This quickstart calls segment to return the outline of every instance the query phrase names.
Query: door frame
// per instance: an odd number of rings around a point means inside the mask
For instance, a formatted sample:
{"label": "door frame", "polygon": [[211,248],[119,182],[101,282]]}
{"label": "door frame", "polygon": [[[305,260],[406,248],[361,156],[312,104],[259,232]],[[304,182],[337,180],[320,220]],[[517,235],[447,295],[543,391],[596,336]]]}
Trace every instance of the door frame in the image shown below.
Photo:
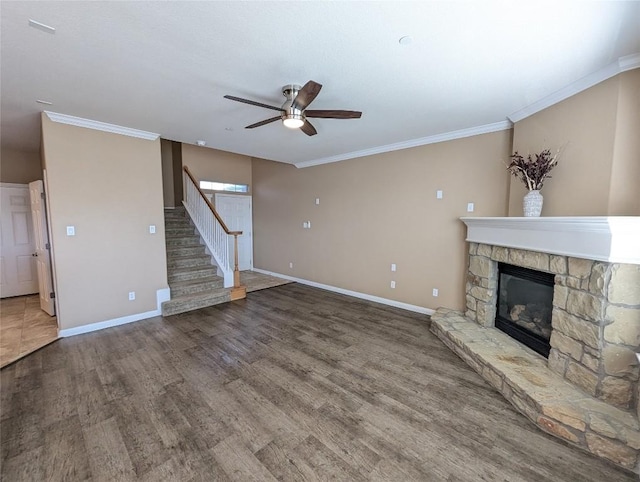
{"label": "door frame", "polygon": [[214,195],[214,206],[217,210],[218,203],[218,199],[222,197],[239,198],[247,198],[249,201],[249,218],[251,225],[251,234],[249,242],[249,246],[251,253],[251,257],[249,265],[249,270],[253,270],[254,265],[253,260],[254,260],[253,231],[253,220],[252,199],[251,195],[238,194],[222,192],[216,192]]}
{"label": "door frame", "polygon": [[61,329],[60,318],[61,320],[61,314],[59,304],[59,292],[56,273],[55,253],[52,233],[49,188],[48,183],[47,170],[43,168],[43,183],[46,221],[47,227],[47,232],[49,239],[50,250],[49,250],[53,289],[55,294],[54,301],[56,317],[56,321],[58,326],[58,334]]}

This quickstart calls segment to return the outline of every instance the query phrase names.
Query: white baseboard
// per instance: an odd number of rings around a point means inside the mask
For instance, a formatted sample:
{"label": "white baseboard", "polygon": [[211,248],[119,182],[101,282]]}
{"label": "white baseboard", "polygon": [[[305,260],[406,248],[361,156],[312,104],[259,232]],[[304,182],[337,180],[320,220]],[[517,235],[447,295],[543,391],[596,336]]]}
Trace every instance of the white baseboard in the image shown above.
{"label": "white baseboard", "polygon": [[67,329],[59,330],[58,337],[68,337],[91,332],[138,321],[161,315],[161,306],[163,302],[170,300],[170,288],[158,289],[156,294],[157,298],[157,309],[155,310],[144,312],[104,321],[80,326]]}
{"label": "white baseboard", "polygon": [[253,271],[264,274],[293,281],[306,285],[342,294],[399,308],[414,312],[430,315],[436,311],[431,309],[398,301],[349,290],[333,286],[315,282],[278,273],[255,268],[253,268]]}

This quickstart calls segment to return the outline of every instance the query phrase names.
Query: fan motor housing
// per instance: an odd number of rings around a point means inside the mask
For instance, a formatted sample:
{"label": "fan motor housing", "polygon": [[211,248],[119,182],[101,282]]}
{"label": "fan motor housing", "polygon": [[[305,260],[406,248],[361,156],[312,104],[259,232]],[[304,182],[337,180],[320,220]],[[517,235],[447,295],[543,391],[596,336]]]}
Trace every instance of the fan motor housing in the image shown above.
{"label": "fan motor housing", "polygon": [[305,121],[305,118],[302,110],[298,109],[292,107],[292,103],[298,94],[302,86],[295,84],[289,84],[282,87],[282,92],[287,100],[283,103],[282,107],[283,111],[281,117],[283,120],[288,119],[295,119]]}
{"label": "fan motor housing", "polygon": [[301,86],[296,84],[288,84],[282,87],[282,92],[283,94],[287,99],[288,100],[292,101],[297,95],[300,90],[301,90]]}

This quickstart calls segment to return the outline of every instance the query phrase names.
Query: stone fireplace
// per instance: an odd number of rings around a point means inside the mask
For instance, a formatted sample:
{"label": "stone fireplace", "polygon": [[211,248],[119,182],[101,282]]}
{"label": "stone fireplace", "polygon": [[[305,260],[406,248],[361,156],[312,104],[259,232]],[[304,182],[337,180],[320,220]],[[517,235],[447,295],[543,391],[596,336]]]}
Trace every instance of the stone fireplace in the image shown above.
{"label": "stone fireplace", "polygon": [[[636,353],[640,351],[640,218],[462,218],[468,227],[469,259],[466,286],[466,310],[464,314],[438,308],[432,319],[432,331],[499,390],[521,411],[545,430],[639,473],[640,432],[638,422],[640,407],[639,367]],[[511,338],[496,329],[496,321],[518,322],[526,310],[524,326],[542,336],[545,329],[542,294],[498,274],[504,266],[527,269],[551,278],[550,330],[548,360],[522,345],[517,336]],[[498,301],[504,290],[504,279],[510,280],[517,292],[508,300]],[[520,299],[524,292],[534,296],[533,300]]]}
{"label": "stone fireplace", "polygon": [[639,269],[631,264],[608,263],[510,248],[472,243],[470,247],[470,261],[467,285],[467,317],[484,326],[494,326],[496,317],[498,262],[507,262],[512,265],[538,269],[555,275],[549,368],[561,375],[590,394],[621,408],[635,407],[637,403],[634,387],[638,380],[638,367],[634,349],[638,349],[637,340],[625,338],[624,333],[634,334],[629,324],[637,322],[640,302],[640,286],[636,294],[625,288],[633,286],[632,279]]}

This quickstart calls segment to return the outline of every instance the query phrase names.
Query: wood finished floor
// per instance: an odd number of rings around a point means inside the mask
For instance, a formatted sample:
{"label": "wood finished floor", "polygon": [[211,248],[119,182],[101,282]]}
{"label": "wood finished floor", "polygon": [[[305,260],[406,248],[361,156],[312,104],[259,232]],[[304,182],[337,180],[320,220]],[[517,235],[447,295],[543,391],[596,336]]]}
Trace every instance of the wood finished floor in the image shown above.
{"label": "wood finished floor", "polygon": [[429,332],[424,316],[296,284],[290,284],[249,294],[248,299],[163,319],[156,318],[58,341],[1,370],[1,479],[7,481],[144,480],[151,481],[349,480],[430,481],[632,481],[635,477],[540,432]]}

